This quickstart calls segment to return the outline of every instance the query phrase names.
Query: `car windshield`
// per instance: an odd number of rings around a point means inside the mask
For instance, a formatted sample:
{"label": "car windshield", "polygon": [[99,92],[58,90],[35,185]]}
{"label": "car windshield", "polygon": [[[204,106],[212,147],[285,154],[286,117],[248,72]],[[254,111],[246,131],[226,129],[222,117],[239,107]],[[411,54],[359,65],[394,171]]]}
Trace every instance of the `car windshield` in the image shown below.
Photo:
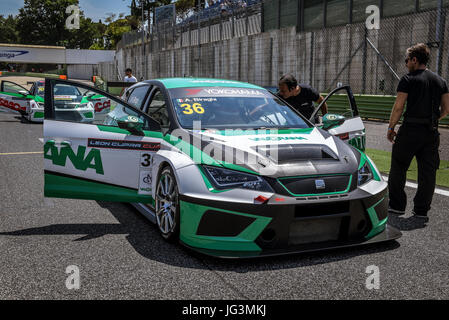
{"label": "car windshield", "polygon": [[280,100],[272,95],[267,90],[261,89],[229,88],[211,87],[209,88],[178,88],[169,90],[178,120],[182,127],[188,129],[199,128],[199,124],[202,129],[244,129],[275,128],[308,128],[310,125],[288,106]]}
{"label": "car windshield", "polygon": [[[54,95],[60,96],[64,95],[69,96],[80,96],[81,94],[79,90],[76,87],[68,85],[62,84],[56,84],[54,88]],[[43,83],[37,83],[37,95],[44,97],[45,91],[45,84]]]}
{"label": "car windshield", "polygon": [[45,92],[45,84],[43,83],[37,83],[37,95],[41,96],[43,99]]}

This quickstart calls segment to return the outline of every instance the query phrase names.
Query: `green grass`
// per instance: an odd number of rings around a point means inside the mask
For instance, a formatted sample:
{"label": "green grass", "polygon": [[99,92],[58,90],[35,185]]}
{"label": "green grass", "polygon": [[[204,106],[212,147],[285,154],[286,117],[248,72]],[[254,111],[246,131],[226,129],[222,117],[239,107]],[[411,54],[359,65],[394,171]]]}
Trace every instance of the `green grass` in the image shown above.
{"label": "green grass", "polygon": [[[366,149],[366,153],[375,163],[378,169],[383,173],[388,175],[390,170],[391,156],[391,152],[381,150],[371,149]],[[438,186],[449,187],[449,161],[441,160],[440,164],[440,168],[437,172],[437,181],[436,183]],[[417,166],[416,159],[413,160],[407,173],[407,179],[410,180],[417,181]]]}

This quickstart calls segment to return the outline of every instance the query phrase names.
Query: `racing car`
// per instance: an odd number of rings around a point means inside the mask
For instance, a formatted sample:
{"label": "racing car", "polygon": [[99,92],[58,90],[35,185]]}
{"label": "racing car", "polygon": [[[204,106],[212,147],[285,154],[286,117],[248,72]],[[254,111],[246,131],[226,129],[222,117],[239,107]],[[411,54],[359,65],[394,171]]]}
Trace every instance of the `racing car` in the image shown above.
{"label": "racing car", "polygon": [[111,100],[109,113],[98,116],[90,123],[65,119],[58,110],[59,101],[53,97],[45,100],[44,140],[45,196],[51,197],[128,202],[155,224],[162,237],[168,241],[177,241],[189,248],[207,255],[224,258],[249,258],[363,245],[397,239],[402,234],[388,223],[387,185],[372,160],[363,152],[328,131],[342,124],[342,119],[338,115],[324,117],[322,127],[316,126],[290,106],[262,87],[237,81],[201,78],[168,78],[140,82],[128,89],[124,101],[87,85],[57,79],[46,79],[45,96],[50,97],[55,87],[62,85],[91,91]]}
{"label": "racing car", "polygon": [[[9,81],[1,81],[0,86],[0,108],[7,111],[15,111],[19,113],[30,122],[43,122],[44,116],[44,99],[45,81],[39,80],[40,81],[30,82],[31,86],[30,91],[17,84]],[[75,119],[82,122],[92,122],[95,113],[107,113],[109,110],[110,101],[103,96],[92,94],[88,91],[81,91],[77,88],[60,84],[54,88],[54,98],[57,102],[55,107],[62,110],[66,117]]]}

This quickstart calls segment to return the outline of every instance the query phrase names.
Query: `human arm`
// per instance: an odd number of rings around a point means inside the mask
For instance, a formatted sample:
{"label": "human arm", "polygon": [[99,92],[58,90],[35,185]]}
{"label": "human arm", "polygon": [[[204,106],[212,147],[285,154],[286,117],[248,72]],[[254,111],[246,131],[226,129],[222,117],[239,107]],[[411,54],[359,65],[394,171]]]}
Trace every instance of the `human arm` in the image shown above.
{"label": "human arm", "polygon": [[[323,116],[328,113],[328,108],[327,103],[324,103],[321,107],[321,112]],[[318,100],[315,101],[318,105],[324,100],[323,96],[320,95]]]}
{"label": "human arm", "polygon": [[404,110],[408,95],[408,93],[402,92],[398,92],[395,103],[392,110],[390,117],[389,125],[387,135],[387,139],[392,143],[394,143],[394,137],[396,136],[395,127],[399,121],[401,117]]}
{"label": "human arm", "polygon": [[444,118],[449,114],[449,93],[447,93],[442,95],[441,104],[441,111],[439,121],[440,121]]}

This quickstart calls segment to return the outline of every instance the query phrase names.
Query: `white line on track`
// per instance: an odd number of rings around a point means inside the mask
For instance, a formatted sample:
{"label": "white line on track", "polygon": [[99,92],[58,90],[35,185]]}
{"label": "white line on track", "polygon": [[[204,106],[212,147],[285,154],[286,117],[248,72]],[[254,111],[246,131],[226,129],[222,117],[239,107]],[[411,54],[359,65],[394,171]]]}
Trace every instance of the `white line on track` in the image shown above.
{"label": "white line on track", "polygon": [[[449,197],[449,191],[444,190],[436,188],[434,192],[434,193]],[[406,184],[406,186],[412,188],[417,189],[418,185],[415,183],[407,181]],[[382,176],[384,180],[388,181],[388,176]]]}

